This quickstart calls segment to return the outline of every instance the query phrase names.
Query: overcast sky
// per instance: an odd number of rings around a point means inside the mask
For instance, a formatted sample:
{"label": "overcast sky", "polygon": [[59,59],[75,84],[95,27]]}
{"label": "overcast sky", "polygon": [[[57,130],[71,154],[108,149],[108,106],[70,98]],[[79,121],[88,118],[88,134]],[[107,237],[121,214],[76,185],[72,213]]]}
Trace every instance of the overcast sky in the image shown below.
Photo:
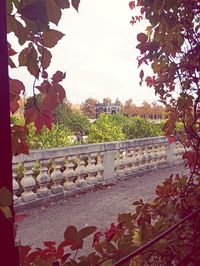
{"label": "overcast sky", "polygon": [[[132,12],[128,7],[129,0],[82,0],[79,7],[79,14],[72,8],[64,10],[62,18],[59,24],[59,30],[66,34],[65,36],[52,51],[53,57],[50,72],[52,73],[56,70],[66,71],[67,75],[65,80],[62,84],[66,90],[67,99],[73,103],[80,103],[90,96],[101,101],[105,97],[110,97],[113,101],[117,98],[124,102],[127,98],[132,98],[135,103],[139,105],[145,100],[151,102],[156,99],[153,89],[139,86],[139,79],[138,77],[139,71],[136,58],[139,53],[135,47],[137,42],[136,37],[137,33],[144,31],[147,25],[143,22],[138,25],[132,26],[130,23]],[[31,79],[23,75],[27,87],[28,95],[31,95]],[[16,74],[19,70],[12,73]]]}

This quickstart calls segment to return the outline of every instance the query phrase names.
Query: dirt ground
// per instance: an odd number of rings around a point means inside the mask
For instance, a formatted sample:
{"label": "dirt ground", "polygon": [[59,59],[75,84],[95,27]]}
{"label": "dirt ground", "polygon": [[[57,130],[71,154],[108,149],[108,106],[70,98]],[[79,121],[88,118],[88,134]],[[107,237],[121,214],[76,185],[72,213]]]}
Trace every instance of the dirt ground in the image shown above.
{"label": "dirt ground", "polygon": [[59,243],[63,238],[63,234],[67,226],[74,225],[78,227],[79,229],[87,225],[94,225],[101,229],[107,228],[112,222],[116,222],[118,213],[130,212],[134,210],[132,203],[140,198],[147,200],[151,199],[155,194],[156,185],[161,183],[172,173],[184,172],[183,165],[161,170],[138,177],[134,177],[128,180],[120,181],[116,184],[107,188],[88,193],[54,203],[47,207],[43,206],[39,208],[32,209],[25,212],[27,216],[25,219],[18,223],[18,227],[17,240],[20,240],[21,244],[26,245],[30,245],[34,247],[42,246],[43,241],[53,240]]}

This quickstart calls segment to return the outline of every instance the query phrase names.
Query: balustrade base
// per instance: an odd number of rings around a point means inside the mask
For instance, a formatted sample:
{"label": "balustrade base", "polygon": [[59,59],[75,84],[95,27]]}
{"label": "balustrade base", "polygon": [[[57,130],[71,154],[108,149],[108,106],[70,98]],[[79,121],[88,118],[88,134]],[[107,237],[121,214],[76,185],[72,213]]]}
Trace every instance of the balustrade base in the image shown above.
{"label": "balustrade base", "polygon": [[[133,173],[128,174],[123,176],[116,176],[113,178],[108,179],[97,182],[99,183],[92,184],[88,184],[84,187],[76,187],[76,190],[72,190],[68,191],[65,190],[56,194],[54,194],[50,193],[50,195],[46,197],[42,198],[37,197],[34,199],[29,201],[23,202],[25,201],[20,201],[16,206],[15,204],[14,208],[16,212],[26,211],[24,210],[40,207],[45,205],[46,206],[50,205],[60,200],[66,200],[76,195],[79,195],[105,187],[116,184],[118,181],[131,179],[132,178],[140,177],[141,175],[145,175],[146,173],[150,173],[155,171],[155,168],[151,168],[149,169],[145,169],[142,171],[136,171]],[[165,163],[158,165],[156,170],[168,168],[170,168],[174,166],[184,164],[184,160],[179,160],[181,161],[177,161]]]}

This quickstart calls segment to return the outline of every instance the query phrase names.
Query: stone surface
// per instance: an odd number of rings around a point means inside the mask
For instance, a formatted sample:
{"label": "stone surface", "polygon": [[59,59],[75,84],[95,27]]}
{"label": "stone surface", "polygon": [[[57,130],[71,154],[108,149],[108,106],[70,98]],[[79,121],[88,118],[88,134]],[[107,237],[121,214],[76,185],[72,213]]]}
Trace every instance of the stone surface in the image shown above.
{"label": "stone surface", "polygon": [[67,200],[61,200],[52,204],[49,206],[44,206],[24,212],[28,215],[24,220],[18,223],[18,227],[17,240],[20,240],[22,245],[30,245],[34,247],[42,246],[43,241],[54,240],[59,243],[63,238],[63,233],[66,227],[73,224],[79,228],[89,225],[94,225],[101,229],[107,228],[112,222],[116,222],[118,213],[133,211],[134,209],[131,203],[140,198],[147,200],[155,196],[155,189],[156,185],[162,183],[171,173],[185,172],[183,166],[177,166],[175,167],[169,168],[143,175],[139,177],[135,177],[128,180],[120,181],[116,184],[103,189],[76,196]]}

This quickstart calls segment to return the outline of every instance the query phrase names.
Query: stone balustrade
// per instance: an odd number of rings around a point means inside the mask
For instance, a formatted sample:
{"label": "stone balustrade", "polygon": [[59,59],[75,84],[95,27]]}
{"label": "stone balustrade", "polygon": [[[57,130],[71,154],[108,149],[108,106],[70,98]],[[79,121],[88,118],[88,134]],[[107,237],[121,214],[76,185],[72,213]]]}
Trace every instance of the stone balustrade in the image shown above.
{"label": "stone balustrade", "polygon": [[48,201],[56,200],[70,196],[95,187],[100,186],[128,177],[133,177],[149,171],[153,171],[161,167],[165,167],[180,163],[182,160],[182,153],[185,151],[180,143],[168,144],[164,137],[149,138],[134,140],[92,144],[61,148],[40,150],[31,150],[29,156],[25,155],[20,155],[13,158],[13,177],[14,205],[16,210],[20,210],[42,204]]}

